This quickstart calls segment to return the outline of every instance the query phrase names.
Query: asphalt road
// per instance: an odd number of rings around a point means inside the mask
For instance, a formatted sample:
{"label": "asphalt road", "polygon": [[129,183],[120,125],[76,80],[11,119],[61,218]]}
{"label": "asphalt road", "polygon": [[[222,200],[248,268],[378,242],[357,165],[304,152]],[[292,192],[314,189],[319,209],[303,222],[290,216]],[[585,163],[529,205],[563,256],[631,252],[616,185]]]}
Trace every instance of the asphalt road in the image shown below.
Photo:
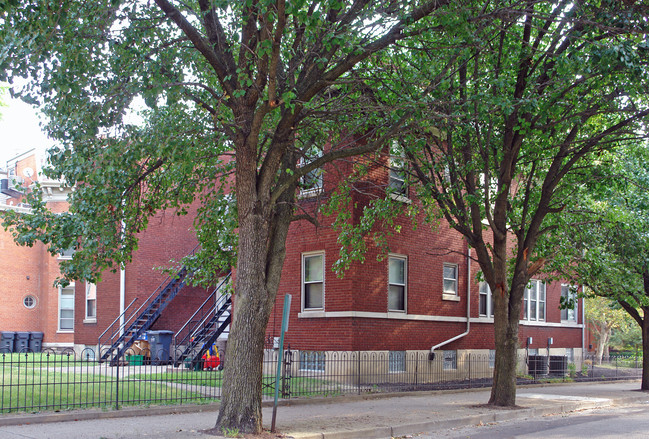
{"label": "asphalt road", "polygon": [[642,403],[633,405],[580,411],[549,416],[541,418],[532,418],[436,432],[427,432],[411,436],[417,439],[445,438],[450,439],[507,439],[511,438],[524,439],[569,439],[573,438],[606,439],[610,438],[639,439],[649,438],[649,403]]}

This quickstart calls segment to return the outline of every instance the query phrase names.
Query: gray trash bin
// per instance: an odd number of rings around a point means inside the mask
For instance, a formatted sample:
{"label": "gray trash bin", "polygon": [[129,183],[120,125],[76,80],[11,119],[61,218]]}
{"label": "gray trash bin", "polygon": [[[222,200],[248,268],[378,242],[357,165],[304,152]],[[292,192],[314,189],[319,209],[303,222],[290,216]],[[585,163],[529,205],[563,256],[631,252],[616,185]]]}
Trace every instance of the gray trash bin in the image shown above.
{"label": "gray trash bin", "polygon": [[166,330],[161,330],[159,331],[148,331],[147,335],[150,346],[151,354],[151,364],[168,364],[170,361],[170,355],[171,343],[174,332]]}
{"label": "gray trash bin", "polygon": [[0,353],[10,353],[14,352],[14,347],[15,331],[0,331]]}
{"label": "gray trash bin", "polygon": [[29,344],[30,332],[19,331],[15,333],[14,352],[27,352],[29,349]]}
{"label": "gray trash bin", "polygon": [[30,334],[29,345],[29,349],[33,352],[38,353],[42,352],[42,342],[44,334],[43,332],[31,332]]}

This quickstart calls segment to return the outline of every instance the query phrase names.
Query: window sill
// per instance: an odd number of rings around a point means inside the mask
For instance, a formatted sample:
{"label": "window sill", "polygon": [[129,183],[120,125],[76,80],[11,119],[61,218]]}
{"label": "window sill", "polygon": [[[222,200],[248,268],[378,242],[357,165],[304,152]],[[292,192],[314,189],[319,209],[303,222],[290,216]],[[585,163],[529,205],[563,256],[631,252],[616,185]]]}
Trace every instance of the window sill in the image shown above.
{"label": "window sill", "polygon": [[442,296],[442,300],[449,301],[453,301],[457,302],[461,301],[460,296],[453,294],[443,294]]}
{"label": "window sill", "polygon": [[74,332],[73,328],[72,330],[57,330],[56,333],[59,334],[73,334]]}
{"label": "window sill", "polygon": [[97,322],[96,318],[87,318],[89,319],[84,319],[83,322],[85,324],[96,324]]}
{"label": "window sill", "polygon": [[318,189],[303,190],[299,191],[298,195],[298,199],[305,199],[314,198],[322,194],[325,191],[321,188],[316,188]]}
{"label": "window sill", "polygon": [[324,309],[305,309],[307,310],[302,310],[302,312],[298,314],[298,317],[308,318],[311,317],[325,317],[325,313]]}
{"label": "window sill", "polygon": [[412,200],[406,196],[401,194],[393,193],[389,193],[389,197],[394,200],[400,202],[407,204],[411,204]]}

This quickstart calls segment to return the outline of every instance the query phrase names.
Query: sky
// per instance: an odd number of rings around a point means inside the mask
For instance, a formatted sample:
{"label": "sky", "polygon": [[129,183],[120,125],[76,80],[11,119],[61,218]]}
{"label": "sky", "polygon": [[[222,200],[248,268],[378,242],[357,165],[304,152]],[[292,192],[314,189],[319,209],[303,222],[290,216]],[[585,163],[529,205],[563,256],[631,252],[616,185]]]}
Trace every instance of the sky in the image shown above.
{"label": "sky", "polygon": [[4,168],[6,160],[13,157],[18,154],[32,148],[37,148],[43,150],[52,146],[52,141],[48,139],[39,126],[39,118],[37,114],[37,110],[19,100],[11,99],[8,93],[4,93],[2,99],[6,106],[0,107],[0,168]]}

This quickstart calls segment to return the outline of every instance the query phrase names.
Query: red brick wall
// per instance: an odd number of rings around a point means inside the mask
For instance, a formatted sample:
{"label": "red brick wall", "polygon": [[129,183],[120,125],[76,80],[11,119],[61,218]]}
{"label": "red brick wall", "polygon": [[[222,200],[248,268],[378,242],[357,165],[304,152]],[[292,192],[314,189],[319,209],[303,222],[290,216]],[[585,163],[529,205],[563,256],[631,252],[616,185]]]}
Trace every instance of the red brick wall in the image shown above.
{"label": "red brick wall", "polygon": [[[37,243],[32,247],[16,246],[11,232],[0,228],[1,279],[0,286],[0,331],[39,331],[44,333],[43,343],[59,343],[72,344],[74,336],[71,332],[58,332],[58,289],[53,286],[56,278],[60,276],[58,259],[49,254],[45,245]],[[26,187],[37,180],[39,167],[34,154],[20,159],[15,165],[16,175],[24,178],[24,186]],[[54,212],[65,212],[69,206],[65,201],[50,201],[47,206]],[[30,310],[23,305],[23,298],[28,295],[36,297],[36,306]],[[25,175],[24,170],[28,167],[35,171],[30,178]],[[8,200],[15,205],[19,200]]]}
{"label": "red brick wall", "polygon": [[[126,284],[126,307],[134,298],[138,299],[130,310],[135,310],[167,279],[167,275],[160,269],[175,266],[177,270],[179,266],[170,261],[178,261],[193,250],[197,243],[193,226],[196,209],[190,209],[189,215],[179,216],[173,211],[160,212],[152,218],[146,231],[140,233],[138,250],[134,253],[132,262],[126,266],[125,274]],[[119,315],[120,273],[105,272],[97,288],[97,323],[82,323],[85,312],[85,290],[77,294],[77,305],[75,343],[93,345],[97,343],[97,338]],[[157,330],[178,330],[205,299],[209,293],[203,289],[186,286],[167,307],[152,329]]]}
{"label": "red brick wall", "polygon": [[[308,317],[308,312],[298,319],[301,308],[301,257],[304,252],[325,251],[324,312],[348,311],[382,313],[387,313],[388,277],[388,263],[385,257],[378,262],[379,251],[370,244],[364,263],[354,263],[342,280],[330,270],[339,256],[338,234],[331,229],[332,218],[319,218],[319,228],[304,220],[291,226],[287,243],[287,251],[277,302],[269,323],[267,336],[279,336],[284,294],[290,293],[293,297],[286,343],[295,349],[316,350],[424,350],[464,332],[466,328],[466,322],[452,322],[354,317]],[[443,220],[435,230],[426,224],[421,217],[417,218],[419,226],[414,230],[409,219],[400,216],[394,224],[402,230],[388,239],[389,251],[407,257],[407,306],[408,314],[464,318],[467,312],[467,246],[462,236],[449,228]],[[554,337],[553,348],[581,347],[582,328],[549,326],[535,326],[521,325],[519,335],[520,345],[524,348],[526,337],[534,337],[533,347],[546,347],[548,337]],[[368,181],[356,183],[363,191],[353,193],[353,221],[359,221],[363,208],[373,196],[379,196],[383,190],[374,182],[387,181],[387,169],[379,164],[373,164],[368,175]],[[472,322],[469,334],[441,349],[494,349],[493,323]],[[442,300],[444,263],[456,264],[458,268],[458,290],[460,301]],[[546,287],[546,323],[560,323],[560,282],[553,282]],[[476,262],[471,262],[471,318],[479,318],[479,287],[476,276],[480,269]],[[312,201],[302,202],[310,210]]]}

